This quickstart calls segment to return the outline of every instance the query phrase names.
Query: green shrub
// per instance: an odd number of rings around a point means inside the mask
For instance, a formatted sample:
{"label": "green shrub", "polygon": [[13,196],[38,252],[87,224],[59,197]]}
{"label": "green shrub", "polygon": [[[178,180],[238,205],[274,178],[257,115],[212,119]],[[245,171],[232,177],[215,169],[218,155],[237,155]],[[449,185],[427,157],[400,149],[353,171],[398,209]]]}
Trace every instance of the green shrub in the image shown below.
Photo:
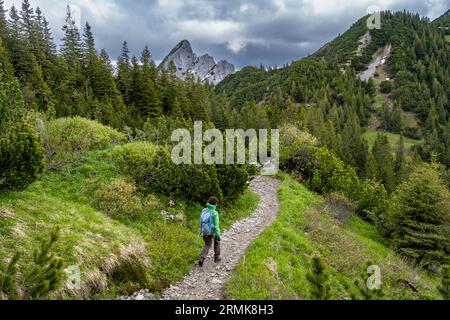
{"label": "green shrub", "polygon": [[132,143],[116,148],[113,153],[121,172],[131,176],[136,182],[141,189],[149,193],[160,194],[194,201],[203,202],[211,196],[222,197],[222,193],[219,182],[215,166],[209,165],[175,165],[172,161],[169,152],[163,147],[154,145],[147,142]]}
{"label": "green shrub", "polygon": [[0,190],[18,190],[23,189],[36,180],[44,168],[43,151],[41,146],[39,137],[32,126],[27,123],[24,116],[24,103],[19,89],[19,85],[17,81],[5,81],[0,72],[0,179]]}
{"label": "green shrub", "polygon": [[139,196],[137,192],[137,187],[133,184],[119,178],[99,188],[93,195],[93,201],[97,207],[112,218],[138,218],[143,212],[144,207],[142,199]]}
{"label": "green shrub", "polygon": [[62,118],[48,122],[41,134],[45,150],[46,156],[50,163],[50,168],[55,168],[64,164],[75,154],[91,150],[102,149],[106,148],[109,144],[119,144],[125,142],[126,138],[125,135],[109,127],[103,125],[98,122],[78,117],[72,118]]}
{"label": "green shrub", "polygon": [[375,182],[364,180],[360,180],[355,170],[347,165],[333,153],[326,148],[306,147],[292,157],[284,160],[281,164],[282,169],[297,175],[313,190],[319,193],[328,195],[334,193],[339,193],[351,200],[358,206],[358,213],[367,218],[372,218],[374,222],[387,208],[388,195],[383,185]]}
{"label": "green shrub", "polygon": [[389,81],[383,81],[382,83],[381,81],[380,88],[380,92],[387,94],[391,92],[393,88],[392,85],[393,84]]}
{"label": "green shrub", "polygon": [[[150,272],[153,278],[153,282],[149,288],[153,291],[160,291],[168,285],[181,279],[191,268],[194,261],[198,258],[200,243],[200,237],[177,224],[163,223],[157,223],[150,231],[148,244],[150,264]],[[180,250],[180,245],[183,245],[183,250]]]}

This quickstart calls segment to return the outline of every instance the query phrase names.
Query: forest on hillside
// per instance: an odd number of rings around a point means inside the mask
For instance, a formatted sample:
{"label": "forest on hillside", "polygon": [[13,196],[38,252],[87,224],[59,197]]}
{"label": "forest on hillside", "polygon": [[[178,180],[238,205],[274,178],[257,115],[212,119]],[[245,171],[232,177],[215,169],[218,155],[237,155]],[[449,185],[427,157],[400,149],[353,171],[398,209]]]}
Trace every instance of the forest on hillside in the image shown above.
{"label": "forest on hillside", "polygon": [[[359,40],[366,32],[363,18],[343,34],[311,56],[278,68],[246,67],[215,86],[203,83],[192,75],[183,80],[176,77],[175,64],[167,69],[157,67],[147,45],[139,57],[131,56],[126,40],[122,44],[122,53],[114,66],[106,50],[97,48],[93,29],[88,22],[78,27],[68,6],[60,47],[55,44],[45,13],[24,0],[20,8],[7,8],[0,2],[0,299],[81,298],[109,298],[148,288],[157,293],[186,274],[197,256],[197,216],[205,199],[214,194],[223,201],[226,227],[255,211],[258,200],[248,189],[248,182],[259,173],[255,165],[175,165],[170,159],[171,133],[180,127],[193,131],[193,121],[203,121],[206,128],[229,129],[280,129],[281,143],[281,219],[299,214],[292,206],[301,204],[297,193],[312,200],[320,197],[351,209],[360,225],[370,229],[383,244],[384,252],[396,252],[395,261],[409,276],[415,269],[425,280],[414,286],[414,295],[403,288],[400,280],[392,278],[383,298],[448,299],[450,236],[450,45],[446,38],[445,19],[437,23],[408,12],[382,12],[383,29],[371,32],[373,41],[359,56],[355,53]],[[320,272],[326,263],[332,265],[337,289],[328,294],[312,296],[318,299],[350,297],[357,299],[375,299],[383,296],[369,295],[348,279],[352,273],[339,275],[340,265],[309,252],[305,257]],[[390,43],[394,48],[388,62],[389,81],[359,81],[358,72],[368,67],[376,50]],[[79,292],[61,289],[65,267],[78,261],[89,275]],[[229,292],[245,297],[236,281],[238,273],[229,286]],[[361,255],[359,268],[366,264],[368,255]],[[309,281],[312,292],[322,284]],[[375,130],[371,126],[375,119],[381,124]],[[414,126],[407,123],[407,115],[414,119]],[[99,245],[88,238],[96,235]]]}

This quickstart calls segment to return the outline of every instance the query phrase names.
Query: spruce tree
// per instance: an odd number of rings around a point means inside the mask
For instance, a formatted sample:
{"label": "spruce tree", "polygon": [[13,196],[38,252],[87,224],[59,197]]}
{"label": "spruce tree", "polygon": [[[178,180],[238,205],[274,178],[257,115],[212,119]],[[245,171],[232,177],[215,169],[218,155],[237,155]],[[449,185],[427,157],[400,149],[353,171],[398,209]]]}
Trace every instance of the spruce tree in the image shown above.
{"label": "spruce tree", "polygon": [[421,164],[398,189],[393,200],[397,203],[392,212],[394,230],[393,235],[393,243],[400,253],[422,266],[429,268],[448,261],[448,245],[450,241],[450,236],[446,230],[450,220],[450,193],[442,180],[435,164]]}
{"label": "spruce tree", "polygon": [[372,153],[377,164],[377,177],[379,181],[383,183],[386,189],[391,193],[395,188],[395,182],[392,151],[386,134],[378,133],[377,138],[372,149]]}
{"label": "spruce tree", "polygon": [[395,155],[394,165],[394,169],[396,181],[397,186],[398,185],[403,182],[404,179],[406,174],[406,161],[405,154],[404,137],[401,133],[400,138],[398,145],[398,148]]}
{"label": "spruce tree", "polygon": [[329,300],[329,290],[330,292],[329,283],[329,277],[327,273],[325,265],[319,255],[315,254],[312,258],[310,271],[306,276],[310,284],[310,294],[312,299],[319,300]]}
{"label": "spruce tree", "polygon": [[444,300],[450,300],[450,266],[444,266],[442,272],[442,277],[441,284],[438,288],[438,289]]}

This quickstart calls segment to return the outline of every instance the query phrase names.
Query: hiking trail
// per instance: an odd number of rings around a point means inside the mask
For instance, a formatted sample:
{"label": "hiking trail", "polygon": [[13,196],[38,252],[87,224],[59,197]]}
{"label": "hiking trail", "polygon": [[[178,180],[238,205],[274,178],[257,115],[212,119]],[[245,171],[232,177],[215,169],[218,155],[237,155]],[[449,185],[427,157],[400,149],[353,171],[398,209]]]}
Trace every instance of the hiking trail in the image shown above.
{"label": "hiking trail", "polygon": [[281,182],[275,178],[261,176],[254,179],[250,185],[251,189],[261,198],[257,209],[247,218],[236,222],[222,235],[221,248],[221,253],[222,261],[216,265],[213,260],[213,249],[212,247],[203,268],[196,266],[182,281],[167,288],[161,295],[161,300],[223,300],[223,287],[231,276],[240,259],[245,253],[250,244],[276,219],[279,208],[278,196],[277,192]]}

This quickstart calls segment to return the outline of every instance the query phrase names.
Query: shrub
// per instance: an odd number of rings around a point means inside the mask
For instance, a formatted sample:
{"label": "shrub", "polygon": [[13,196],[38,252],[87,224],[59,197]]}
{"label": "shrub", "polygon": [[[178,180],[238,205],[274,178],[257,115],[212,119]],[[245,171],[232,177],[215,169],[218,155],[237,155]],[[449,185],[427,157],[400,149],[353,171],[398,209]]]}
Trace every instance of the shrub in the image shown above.
{"label": "shrub", "polygon": [[244,165],[218,165],[216,167],[218,179],[222,193],[222,202],[227,204],[236,201],[239,196],[244,193],[248,186],[249,181],[256,175],[258,170],[256,166]]}
{"label": "shrub", "polygon": [[109,127],[103,125],[98,122],[78,117],[72,118],[62,118],[48,122],[45,128],[41,134],[45,150],[46,156],[50,163],[51,168],[57,167],[66,163],[74,154],[97,149],[103,149],[111,144],[118,144],[123,143],[126,139],[125,135]]}
{"label": "shrub", "polygon": [[392,83],[389,81],[383,81],[382,83],[381,81],[380,88],[380,92],[386,94],[390,93],[391,92],[393,88],[392,87]]}
{"label": "shrub", "polygon": [[297,154],[305,148],[318,145],[318,141],[316,138],[306,131],[303,131],[297,128],[296,126],[288,124],[283,126],[280,130],[280,161],[288,160],[293,156]]}
{"label": "shrub", "polygon": [[93,195],[93,200],[96,206],[112,218],[138,218],[143,212],[143,203],[137,192],[137,186],[122,179],[117,179],[107,184],[106,184],[99,188]]}
{"label": "shrub", "polygon": [[[149,246],[150,272],[153,278],[153,282],[149,288],[153,291],[159,291],[171,283],[180,280],[191,268],[193,262],[198,258],[199,246],[200,242],[198,237],[187,229],[176,224],[157,223],[150,231]],[[183,244],[183,250],[180,250],[180,244]]]}
{"label": "shrub", "polygon": [[17,81],[6,81],[0,72],[0,179],[0,190],[4,189],[9,190],[18,190],[23,189],[36,180],[44,168],[43,151],[40,142],[39,137],[32,126],[27,123],[24,116],[24,103],[19,89],[19,85]]}
{"label": "shrub", "polygon": [[[116,148],[113,153],[121,172],[129,175],[135,180],[139,187],[146,192],[181,198],[194,201],[203,202],[211,196],[222,198],[223,195],[221,186],[227,189],[228,195],[232,192],[239,192],[243,193],[242,180],[246,180],[248,176],[248,172],[235,169],[226,169],[234,172],[234,176],[230,173],[231,180],[225,180],[224,176],[219,177],[215,166],[211,165],[175,165],[172,161],[169,152],[163,147],[154,145],[147,142],[136,142]],[[240,181],[233,184],[240,177]],[[223,177],[223,181],[219,180]]]}
{"label": "shrub", "polygon": [[326,148],[306,147],[294,156],[282,162],[282,169],[299,176],[313,190],[319,193],[329,195],[327,194],[338,193],[353,201],[358,206],[358,213],[367,218],[371,218],[375,221],[386,210],[388,198],[387,193],[383,185],[367,180],[360,180],[355,170],[347,165],[333,153]]}

